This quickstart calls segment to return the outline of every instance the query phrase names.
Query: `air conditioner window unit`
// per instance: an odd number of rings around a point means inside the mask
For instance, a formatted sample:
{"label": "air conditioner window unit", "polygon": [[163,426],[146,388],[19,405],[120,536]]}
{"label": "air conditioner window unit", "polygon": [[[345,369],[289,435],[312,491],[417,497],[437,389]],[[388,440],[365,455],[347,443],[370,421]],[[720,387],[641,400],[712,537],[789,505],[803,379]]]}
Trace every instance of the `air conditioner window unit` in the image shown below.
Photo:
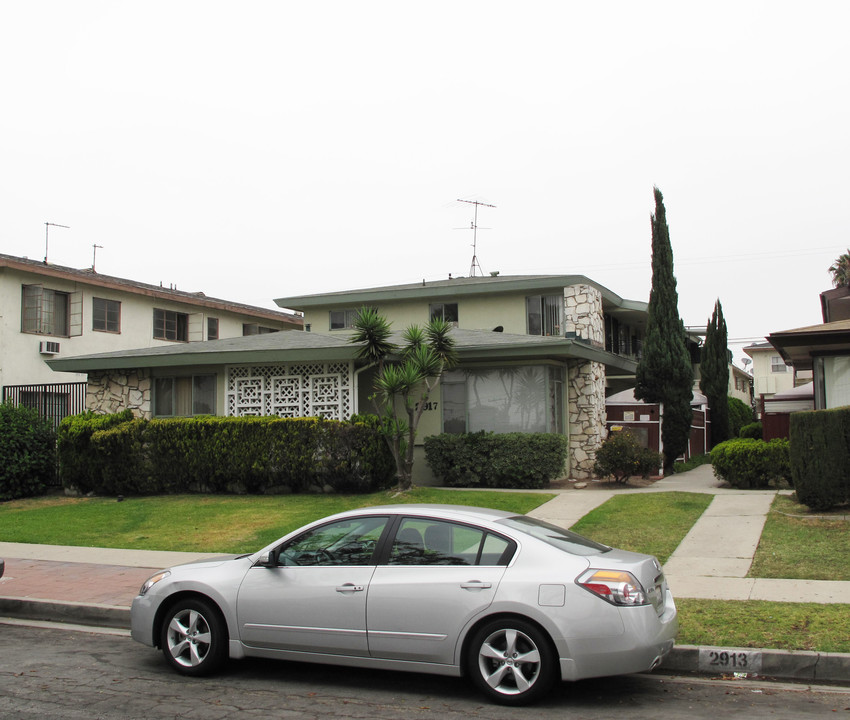
{"label": "air conditioner window unit", "polygon": [[53,341],[40,341],[39,344],[39,350],[40,354],[49,355],[54,355],[60,353],[60,343]]}

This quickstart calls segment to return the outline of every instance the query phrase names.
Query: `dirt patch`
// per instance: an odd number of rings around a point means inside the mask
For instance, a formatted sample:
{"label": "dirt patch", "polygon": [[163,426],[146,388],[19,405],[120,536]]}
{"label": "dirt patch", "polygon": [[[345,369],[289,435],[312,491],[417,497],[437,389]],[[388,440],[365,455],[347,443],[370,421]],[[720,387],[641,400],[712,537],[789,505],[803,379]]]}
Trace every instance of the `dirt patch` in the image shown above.
{"label": "dirt patch", "polygon": [[[618,483],[612,480],[572,480],[568,478],[561,478],[551,481],[545,489],[560,490],[580,489],[584,491],[603,490],[607,491],[621,489],[637,489],[649,487],[662,478],[662,476],[653,476],[648,478],[640,478],[636,477],[630,478],[626,483]],[[576,489],[577,485],[584,486]]]}

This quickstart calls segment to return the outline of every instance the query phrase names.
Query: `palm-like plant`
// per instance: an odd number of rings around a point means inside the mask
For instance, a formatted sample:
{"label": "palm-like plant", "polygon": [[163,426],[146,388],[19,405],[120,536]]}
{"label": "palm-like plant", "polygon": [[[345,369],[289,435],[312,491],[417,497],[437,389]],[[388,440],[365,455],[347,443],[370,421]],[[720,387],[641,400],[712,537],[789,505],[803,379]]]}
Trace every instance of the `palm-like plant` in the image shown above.
{"label": "palm-like plant", "polygon": [[412,487],[412,471],[414,460],[414,444],[418,425],[431,393],[445,370],[456,364],[455,340],[450,336],[451,325],[441,319],[432,320],[424,328],[414,325],[407,328],[403,333],[404,346],[399,348],[390,341],[391,331],[389,323],[376,310],[363,308],[357,316],[351,341],[363,345],[357,355],[376,367],[374,402],[383,420],[384,433],[396,463],[399,490],[406,490]]}
{"label": "palm-like plant", "polygon": [[841,254],[829,269],[832,276],[833,287],[850,287],[850,248],[847,253]]}

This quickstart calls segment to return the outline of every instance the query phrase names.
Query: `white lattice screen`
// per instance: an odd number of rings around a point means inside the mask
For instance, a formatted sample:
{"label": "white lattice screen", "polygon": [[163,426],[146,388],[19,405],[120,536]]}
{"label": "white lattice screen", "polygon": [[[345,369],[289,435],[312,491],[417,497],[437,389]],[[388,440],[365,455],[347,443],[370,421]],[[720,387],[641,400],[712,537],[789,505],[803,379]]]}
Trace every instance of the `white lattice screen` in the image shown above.
{"label": "white lattice screen", "polygon": [[276,415],[282,417],[311,417],[320,416],[340,420],[346,419],[352,414],[352,369],[349,363],[335,363],[285,364],[258,366],[231,366],[227,368],[226,412],[228,416]]}

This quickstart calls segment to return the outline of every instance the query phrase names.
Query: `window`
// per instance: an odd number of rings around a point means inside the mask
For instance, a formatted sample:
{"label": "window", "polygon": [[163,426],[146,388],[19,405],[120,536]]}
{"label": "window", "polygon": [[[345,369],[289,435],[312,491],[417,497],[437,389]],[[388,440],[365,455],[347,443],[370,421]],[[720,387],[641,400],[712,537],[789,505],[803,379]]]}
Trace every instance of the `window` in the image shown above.
{"label": "window", "polygon": [[120,333],[120,315],[121,303],[118,301],[94,297],[92,300],[92,329],[98,331]]}
{"label": "window", "polygon": [[542,365],[446,372],[441,379],[441,395],[443,431],[449,433],[461,433],[488,430],[496,432],[564,432],[564,370],[560,367]]}
{"label": "window", "polygon": [[216,404],[216,375],[199,375],[182,377],[163,377],[154,379],[154,415],[158,417],[171,417],[215,414]]}
{"label": "window", "polygon": [[787,372],[788,368],[781,356],[771,356],[771,373],[783,373]]}
{"label": "window", "polygon": [[478,528],[460,524],[421,518],[405,518],[400,525],[391,549],[388,564],[395,565],[506,565],[513,554],[516,545],[511,541]]}
{"label": "window", "polygon": [[278,329],[258,325],[255,323],[243,323],[243,336],[248,336],[260,334],[265,334],[278,332]]}
{"label": "window", "polygon": [[458,323],[458,303],[432,303],[430,306],[430,320],[441,319],[451,323]]}
{"label": "window", "polygon": [[153,337],[157,339],[186,342],[188,341],[188,314],[159,309],[154,309],[154,322]]}
{"label": "window", "polygon": [[207,317],[207,340],[214,340],[219,339],[219,318]]}
{"label": "window", "polygon": [[348,310],[333,310],[329,312],[330,329],[333,330],[344,329],[348,329],[352,328],[359,311],[357,310],[350,309]]}
{"label": "window", "polygon": [[304,533],[280,548],[278,555],[278,564],[289,566],[347,566],[372,564],[374,551],[388,520],[386,516],[368,516],[329,523]]}
{"label": "window", "polygon": [[70,318],[70,294],[45,288],[40,285],[23,285],[22,290],[22,332],[63,336],[69,336]]}
{"label": "window", "polygon": [[564,305],[564,298],[558,294],[550,296],[530,296],[526,298],[527,314],[527,333],[531,335],[562,336]]}

